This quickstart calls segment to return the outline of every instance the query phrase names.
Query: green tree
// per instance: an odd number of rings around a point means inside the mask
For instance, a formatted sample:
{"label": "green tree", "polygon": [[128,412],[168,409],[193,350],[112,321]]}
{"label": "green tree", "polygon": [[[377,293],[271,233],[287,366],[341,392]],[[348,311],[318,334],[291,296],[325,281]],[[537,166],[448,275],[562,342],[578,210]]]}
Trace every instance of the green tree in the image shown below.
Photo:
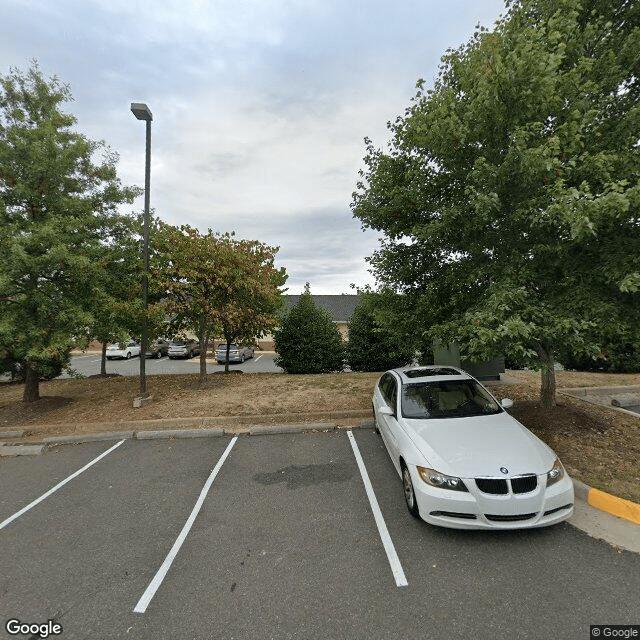
{"label": "green tree", "polygon": [[39,399],[39,379],[50,371],[52,363],[66,364],[75,338],[87,336],[87,328],[92,325],[91,299],[95,283],[99,281],[100,264],[94,259],[101,252],[101,242],[120,218],[116,208],[122,203],[132,202],[138,191],[121,185],[116,174],[117,156],[101,142],[94,142],[72,129],[76,118],[61,111],[61,104],[72,99],[70,89],[55,77],[46,81],[36,63],[25,73],[13,68],[9,75],[0,78],[0,294],[0,353],[7,354],[23,368],[25,380],[24,402]]}
{"label": "green tree", "polygon": [[404,306],[402,297],[390,291],[376,293],[362,290],[359,294],[358,303],[348,323],[348,341],[346,345],[346,362],[353,371],[383,371],[411,363],[415,354],[412,337],[406,329],[398,331],[402,326],[402,322],[397,313],[398,308]]}
{"label": "green tree", "polygon": [[274,332],[275,349],[278,354],[275,359],[276,365],[284,369],[287,373],[300,374],[328,373],[342,370],[344,366],[344,347],[340,333],[327,311],[314,305],[308,282],[298,302],[293,307],[283,314],[280,325]]}
{"label": "green tree", "polygon": [[210,229],[205,236],[187,225],[177,229],[165,224],[164,233],[166,266],[158,274],[166,292],[165,307],[174,317],[174,325],[191,330],[198,335],[200,343],[200,383],[204,384],[206,377],[206,354],[210,340],[222,334],[227,342],[227,359],[225,369],[228,373],[229,343],[236,341],[253,343],[258,335],[273,328],[277,322],[277,311],[281,303],[280,289],[287,277],[284,269],[275,268],[274,261],[278,249],[256,241],[236,239],[232,234],[215,234]]}
{"label": "green tree", "polygon": [[[103,344],[100,365],[101,376],[106,374],[106,351],[108,343],[123,342],[132,337],[140,341],[144,316],[143,299],[141,294],[144,264],[140,258],[142,243],[143,214],[136,217],[128,216],[115,221],[108,238],[105,238],[95,259],[100,265],[100,280],[94,284],[92,298],[93,324],[88,328],[89,340],[96,340]],[[161,303],[165,294],[159,281],[153,279],[149,282],[148,293],[147,327],[151,338],[165,336],[167,332],[166,311]],[[159,218],[152,216],[151,221],[150,265],[158,273],[164,264],[164,254],[155,245],[155,237],[163,223]]]}
{"label": "green tree", "polygon": [[388,154],[374,148],[368,140],[366,168],[351,206],[365,226],[384,231],[385,239],[371,261],[379,281],[411,296],[418,311],[413,317],[426,340],[458,341],[464,355],[476,361],[503,354],[542,369],[541,400],[545,406],[555,405],[554,357],[561,347],[577,355],[595,356],[599,351],[594,329],[611,322],[633,325],[640,322],[638,292],[640,281],[640,75],[637,68],[640,45],[640,4],[599,0],[520,0],[509,3],[509,11],[490,33],[481,27],[468,44],[446,53],[433,89],[426,90],[421,80],[411,107],[389,127],[393,135]]}

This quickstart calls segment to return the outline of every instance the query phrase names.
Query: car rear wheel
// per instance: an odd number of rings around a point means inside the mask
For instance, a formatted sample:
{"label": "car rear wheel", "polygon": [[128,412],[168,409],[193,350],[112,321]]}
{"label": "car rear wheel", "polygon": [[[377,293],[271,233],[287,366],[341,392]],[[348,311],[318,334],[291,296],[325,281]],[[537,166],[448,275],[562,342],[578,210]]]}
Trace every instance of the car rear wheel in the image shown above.
{"label": "car rear wheel", "polygon": [[410,473],[406,465],[403,462],[402,467],[402,477],[405,500],[408,509],[411,515],[416,518],[420,518],[420,516],[413,486]]}
{"label": "car rear wheel", "polygon": [[126,353],[126,358],[127,360],[131,359],[131,353],[129,352]]}

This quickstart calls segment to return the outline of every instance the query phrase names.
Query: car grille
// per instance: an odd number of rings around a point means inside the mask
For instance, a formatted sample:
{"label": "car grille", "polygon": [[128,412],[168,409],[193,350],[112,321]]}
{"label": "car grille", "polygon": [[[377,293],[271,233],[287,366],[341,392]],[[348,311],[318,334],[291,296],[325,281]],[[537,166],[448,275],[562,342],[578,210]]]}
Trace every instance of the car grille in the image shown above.
{"label": "car grille", "polygon": [[528,520],[534,518],[538,513],[525,513],[527,514],[503,515],[485,514],[485,516],[488,520],[498,522],[512,522]]}
{"label": "car grille", "polygon": [[477,515],[473,514],[461,512],[437,511],[432,511],[430,514],[431,516],[442,517],[458,518],[467,519],[476,519]]}
{"label": "car grille", "polygon": [[476,478],[475,481],[478,489],[484,493],[493,494],[502,494],[500,495],[508,494],[508,488],[506,480],[501,478]]}
{"label": "car grille", "polygon": [[543,516],[547,516],[560,511],[562,510],[569,509],[573,507],[573,504],[568,504],[544,512]]}
{"label": "car grille", "polygon": [[508,481],[502,478],[475,478],[476,485],[481,492],[496,495],[505,495],[509,493],[509,487],[508,482],[511,482],[511,489],[514,494],[519,494],[531,492],[535,490],[537,486],[537,475],[526,475],[513,478]]}
{"label": "car grille", "polygon": [[527,493],[535,490],[537,486],[537,475],[528,475],[511,479],[511,485],[513,493],[519,494],[523,493]]}

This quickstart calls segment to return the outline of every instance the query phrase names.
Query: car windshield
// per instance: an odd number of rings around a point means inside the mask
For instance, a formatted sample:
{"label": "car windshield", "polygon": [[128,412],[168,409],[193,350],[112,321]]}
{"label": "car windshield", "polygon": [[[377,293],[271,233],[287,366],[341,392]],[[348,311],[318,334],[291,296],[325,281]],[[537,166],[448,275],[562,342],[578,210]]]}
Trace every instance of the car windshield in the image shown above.
{"label": "car windshield", "polygon": [[[238,349],[238,345],[234,343],[231,343],[230,346],[230,350],[236,350]],[[226,344],[220,344],[219,348],[217,349],[222,350],[226,350]]]}
{"label": "car windshield", "polygon": [[455,380],[453,381],[441,381],[414,383],[403,385],[401,403],[403,416],[407,418],[424,419],[430,419],[479,416],[496,414],[502,412],[501,408],[482,386],[473,380]]}
{"label": "car windshield", "polygon": [[186,345],[186,341],[173,341],[172,345],[175,346],[184,346]]}

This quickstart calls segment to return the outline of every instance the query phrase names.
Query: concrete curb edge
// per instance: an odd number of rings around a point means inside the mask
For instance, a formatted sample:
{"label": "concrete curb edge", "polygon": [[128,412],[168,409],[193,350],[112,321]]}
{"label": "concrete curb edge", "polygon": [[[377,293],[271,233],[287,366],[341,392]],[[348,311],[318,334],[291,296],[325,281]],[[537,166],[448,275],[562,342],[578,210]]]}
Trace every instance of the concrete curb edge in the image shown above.
{"label": "concrete curb edge", "polygon": [[620,498],[597,489],[593,488],[578,480],[572,478],[576,498],[585,502],[589,505],[600,510],[640,526],[640,505],[628,500]]}
{"label": "concrete curb edge", "polygon": [[[91,442],[130,439],[146,440],[153,439],[186,438],[214,437],[244,435],[262,435],[283,434],[351,429],[361,429],[372,428],[373,424],[372,420],[362,420],[358,423],[345,427],[329,421],[275,424],[259,424],[260,418],[253,416],[254,424],[242,422],[224,427],[165,429],[156,430],[142,429],[46,437],[39,442],[25,444],[21,443],[5,444],[0,442],[0,457],[22,455],[38,455],[53,447]],[[201,426],[206,423],[206,419],[199,418],[190,423]],[[361,414],[360,418],[368,416],[369,412],[352,412]],[[187,426],[186,421],[181,420],[177,423]],[[156,425],[159,421],[145,421]],[[345,419],[342,415],[338,419]]]}

